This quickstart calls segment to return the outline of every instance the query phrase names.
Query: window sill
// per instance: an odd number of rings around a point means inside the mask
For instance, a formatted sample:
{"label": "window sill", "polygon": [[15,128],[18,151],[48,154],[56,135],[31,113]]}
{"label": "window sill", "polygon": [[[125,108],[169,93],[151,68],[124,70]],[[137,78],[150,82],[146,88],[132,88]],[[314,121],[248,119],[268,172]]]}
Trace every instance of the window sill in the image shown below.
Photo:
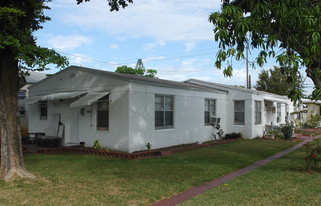
{"label": "window sill", "polygon": [[109,131],[109,128],[97,128],[98,131]]}
{"label": "window sill", "polygon": [[243,126],[245,126],[245,123],[234,123],[234,125]]}
{"label": "window sill", "polygon": [[174,129],[174,127],[172,126],[167,126],[165,127],[155,127],[155,130],[163,130]]}

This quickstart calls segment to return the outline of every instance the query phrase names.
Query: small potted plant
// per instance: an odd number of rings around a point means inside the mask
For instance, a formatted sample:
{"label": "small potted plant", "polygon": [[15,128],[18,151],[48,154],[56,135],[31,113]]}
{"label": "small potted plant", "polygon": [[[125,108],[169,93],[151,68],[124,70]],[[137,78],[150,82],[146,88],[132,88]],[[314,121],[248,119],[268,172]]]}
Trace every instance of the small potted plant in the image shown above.
{"label": "small potted plant", "polygon": [[284,138],[287,140],[291,140],[292,138],[292,126],[288,125],[286,125],[282,127],[281,130],[284,135]]}

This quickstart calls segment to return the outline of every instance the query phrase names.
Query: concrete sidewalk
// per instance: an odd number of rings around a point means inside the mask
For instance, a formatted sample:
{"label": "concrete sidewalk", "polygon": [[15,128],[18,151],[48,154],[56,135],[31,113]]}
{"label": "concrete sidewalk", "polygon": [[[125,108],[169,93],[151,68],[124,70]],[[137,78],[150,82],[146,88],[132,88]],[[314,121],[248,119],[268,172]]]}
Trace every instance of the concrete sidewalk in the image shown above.
{"label": "concrete sidewalk", "polygon": [[158,202],[154,204],[151,205],[154,206],[173,206],[177,204],[181,203],[191,198],[223,184],[228,181],[232,180],[253,170],[272,161],[285,155],[301,147],[305,144],[314,140],[321,137],[321,135],[319,135],[314,137],[306,139],[302,142],[290,148],[280,152],[265,159],[258,161],[253,164],[241,169],[235,171],[214,180],[206,183],[200,186],[194,187],[174,196],[169,199],[165,199]]}

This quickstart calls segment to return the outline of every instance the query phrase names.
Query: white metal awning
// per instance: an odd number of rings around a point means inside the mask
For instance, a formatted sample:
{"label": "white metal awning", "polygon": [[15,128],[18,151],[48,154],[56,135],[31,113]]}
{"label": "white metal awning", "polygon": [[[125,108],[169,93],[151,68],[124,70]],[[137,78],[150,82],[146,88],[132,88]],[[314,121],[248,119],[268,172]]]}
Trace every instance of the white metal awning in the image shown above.
{"label": "white metal awning", "polygon": [[300,109],[302,110],[298,110],[290,113],[291,115],[294,114],[298,114],[306,112],[308,112],[308,109]]}
{"label": "white metal awning", "polygon": [[70,108],[73,108],[86,106],[90,105],[98,100],[103,97],[109,94],[109,92],[97,92],[95,93],[88,93],[84,96],[74,102],[70,104]]}
{"label": "white metal awning", "polygon": [[29,104],[33,104],[39,101],[59,100],[64,99],[71,99],[86,93],[86,91],[80,91],[76,92],[65,92],[53,93],[48,95],[38,96],[30,97],[27,99],[27,103]]}

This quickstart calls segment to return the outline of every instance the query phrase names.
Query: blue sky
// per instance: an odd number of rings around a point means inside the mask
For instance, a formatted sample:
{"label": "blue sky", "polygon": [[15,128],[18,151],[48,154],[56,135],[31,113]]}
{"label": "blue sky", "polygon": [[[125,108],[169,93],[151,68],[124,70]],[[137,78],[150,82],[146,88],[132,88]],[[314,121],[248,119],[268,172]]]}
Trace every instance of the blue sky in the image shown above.
{"label": "blue sky", "polygon": [[[48,4],[51,10],[45,12],[52,20],[44,24],[44,28],[36,33],[37,41],[39,45],[54,49],[69,58],[70,64],[109,71],[115,71],[118,66],[125,65],[135,67],[138,58],[142,59],[146,69],[154,69],[158,71],[157,76],[162,79],[181,81],[192,78],[232,85],[246,85],[245,60],[238,62],[232,59],[234,71],[232,78],[224,77],[222,71],[215,68],[214,66],[218,45],[214,40],[213,25],[207,20],[210,14],[220,9],[221,0],[136,0],[125,9],[117,12],[110,12],[107,0],[94,0],[90,2],[77,5],[75,0],[55,0]],[[254,85],[261,68],[258,67],[254,70],[250,68],[249,73],[252,77],[252,85]],[[264,69],[272,68],[276,64],[274,60],[269,60]],[[254,61],[256,52],[250,51],[249,61]],[[58,71],[54,68],[46,73],[54,73]],[[310,85],[311,81],[305,83]]]}

